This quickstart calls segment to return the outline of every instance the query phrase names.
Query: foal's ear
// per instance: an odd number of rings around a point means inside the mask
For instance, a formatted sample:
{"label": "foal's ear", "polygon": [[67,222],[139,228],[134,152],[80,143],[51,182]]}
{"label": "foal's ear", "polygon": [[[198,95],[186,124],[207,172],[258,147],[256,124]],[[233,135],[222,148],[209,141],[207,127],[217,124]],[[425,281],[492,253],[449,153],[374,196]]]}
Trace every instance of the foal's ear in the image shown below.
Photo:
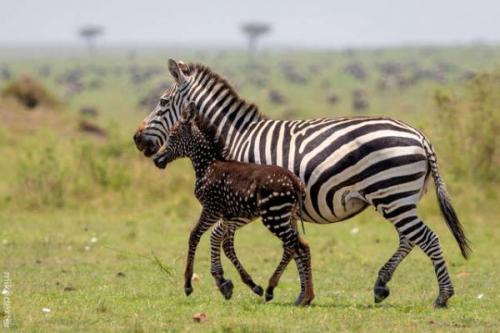
{"label": "foal's ear", "polygon": [[168,61],[168,68],[171,75],[179,85],[187,81],[188,77],[190,74],[190,69],[188,65],[181,61],[175,61],[174,59],[170,58]]}
{"label": "foal's ear", "polygon": [[194,102],[189,102],[185,107],[182,112],[181,115],[181,122],[186,123],[192,120],[196,115],[196,106]]}

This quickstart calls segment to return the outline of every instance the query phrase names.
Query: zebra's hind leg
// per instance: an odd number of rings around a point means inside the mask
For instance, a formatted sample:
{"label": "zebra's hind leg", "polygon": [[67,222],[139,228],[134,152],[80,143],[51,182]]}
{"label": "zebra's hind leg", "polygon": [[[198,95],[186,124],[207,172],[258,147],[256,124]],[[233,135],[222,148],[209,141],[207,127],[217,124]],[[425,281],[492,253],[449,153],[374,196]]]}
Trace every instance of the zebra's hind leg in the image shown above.
{"label": "zebra's hind leg", "polygon": [[235,251],[234,246],[234,235],[236,230],[247,223],[242,221],[232,221],[230,225],[226,228],[222,244],[223,250],[226,256],[232,263],[235,267],[244,283],[249,286],[254,293],[260,296],[264,294],[263,288],[255,283],[250,275],[244,268],[238,258]]}
{"label": "zebra's hind leg", "polygon": [[389,287],[388,289],[387,284],[391,279],[393,274],[397,267],[413,249],[414,245],[410,242],[399,232],[399,247],[389,260],[385,263],[379,271],[377,279],[375,283],[374,290],[374,295],[375,303],[379,303],[386,299],[390,293]]}
{"label": "zebra's hind leg", "polygon": [[220,256],[220,251],[221,245],[225,232],[226,227],[222,221],[219,221],[213,229],[211,235],[210,239],[211,251],[211,273],[215,280],[217,286],[220,291],[227,301],[229,299],[232,297],[233,288],[233,284],[231,280],[225,279]]}
{"label": "zebra's hind leg", "polygon": [[394,223],[399,232],[413,244],[418,245],[430,259],[432,261],[437,279],[439,288],[439,294],[434,304],[436,307],[441,308],[446,307],[448,299],[454,294],[454,290],[447,268],[446,264],[440,244],[438,236],[418,218],[416,214],[410,215],[405,215],[406,217],[397,219]]}

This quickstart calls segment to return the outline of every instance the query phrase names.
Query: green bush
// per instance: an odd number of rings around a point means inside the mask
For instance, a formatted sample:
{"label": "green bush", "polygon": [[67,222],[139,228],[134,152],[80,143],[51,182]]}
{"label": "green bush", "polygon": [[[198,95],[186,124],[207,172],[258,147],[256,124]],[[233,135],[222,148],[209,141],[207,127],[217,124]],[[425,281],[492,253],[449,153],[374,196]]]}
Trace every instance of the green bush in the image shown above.
{"label": "green bush", "polygon": [[51,206],[60,207],[64,206],[66,195],[68,191],[67,180],[67,169],[63,164],[62,160],[58,158],[53,148],[49,146],[42,149],[28,150],[22,155],[18,164],[18,168],[19,180],[17,189],[20,199],[28,204],[28,206]]}
{"label": "green bush", "polygon": [[439,109],[437,127],[439,131],[439,141],[440,153],[448,163],[453,173],[460,177],[468,177],[475,180],[490,181],[500,181],[500,175],[498,171],[500,169],[500,94],[500,72],[479,74],[468,84],[464,92],[438,90],[435,95],[435,100]]}
{"label": "green bush", "polygon": [[125,153],[125,143],[117,138],[113,138],[106,142],[100,142],[81,138],[70,140],[66,142],[45,133],[38,133],[33,137],[27,138],[20,143],[22,153],[16,162],[17,178],[14,189],[16,197],[20,197],[25,206],[38,208],[42,206],[55,207],[61,207],[69,203],[77,203],[83,199],[90,199],[98,197],[108,192],[126,191],[131,186],[132,166],[127,164],[127,157]]}

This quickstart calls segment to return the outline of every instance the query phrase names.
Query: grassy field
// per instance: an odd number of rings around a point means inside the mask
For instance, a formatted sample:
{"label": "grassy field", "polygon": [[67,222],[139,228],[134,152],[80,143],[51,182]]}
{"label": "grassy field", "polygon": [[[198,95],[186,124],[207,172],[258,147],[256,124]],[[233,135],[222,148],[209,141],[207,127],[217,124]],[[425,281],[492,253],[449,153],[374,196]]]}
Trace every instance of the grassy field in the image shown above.
{"label": "grassy field", "polygon": [[[194,176],[187,161],[180,161],[160,172],[134,148],[131,138],[134,128],[146,114],[145,107],[137,106],[140,99],[159,82],[168,82],[164,57],[158,53],[140,54],[133,59],[122,55],[102,55],[94,59],[74,58],[0,59],[0,67],[8,66],[12,79],[24,73],[37,77],[61,102],[61,106],[27,110],[8,97],[0,98],[0,256],[4,292],[0,320],[10,320],[8,330],[23,332],[278,332],[317,332],[346,331],[373,332],[435,332],[452,331],[497,332],[500,328],[500,221],[499,191],[498,120],[499,78],[472,81],[463,78],[470,72],[491,72],[500,67],[500,48],[489,47],[371,50],[348,52],[301,52],[264,54],[262,61],[264,85],[246,79],[245,56],[239,52],[211,53],[188,52],[171,54],[178,58],[203,62],[225,73],[241,94],[256,102],[265,113],[275,117],[290,116],[298,118],[360,114],[351,107],[351,92],[363,88],[371,105],[361,113],[392,116],[407,121],[427,133],[435,145],[453,202],[475,249],[469,262],[463,259],[439,212],[432,187],[418,209],[425,222],[440,236],[456,292],[445,311],[431,307],[438,290],[431,262],[416,248],[400,267],[389,285],[392,295],[380,305],[374,305],[372,289],[378,270],[398,246],[395,229],[371,209],[344,223],[322,226],[306,224],[307,238],[311,246],[316,297],[311,307],[299,308],[292,306],[300,288],[295,267],[291,264],[275,293],[275,299],[266,305],[241,282],[231,264],[224,259],[225,274],[236,284],[232,300],[226,301],[219,293],[210,274],[208,236],[202,239],[195,265],[196,279],[192,296],[186,297],[183,291],[183,271],[189,231],[201,209],[192,194]],[[264,287],[281,256],[281,244],[257,221],[237,234],[236,251],[255,281]],[[425,78],[407,86],[378,89],[380,63],[400,63],[398,78],[408,78],[417,69],[433,70],[443,67],[444,78],[437,80]],[[96,136],[79,130],[81,106],[92,106],[99,110],[99,116],[89,120],[106,130],[106,136]],[[68,85],[59,78],[80,67],[85,88],[68,96]],[[290,83],[279,69],[287,62],[308,80],[305,84]],[[159,69],[139,84],[131,79],[130,66],[138,66],[141,74],[152,66]],[[365,67],[367,78],[360,80],[346,74],[344,67],[355,62]],[[283,104],[273,104],[268,97],[269,89],[279,90],[287,99]],[[203,311],[208,317],[204,323],[193,322],[193,315]],[[332,106],[326,98],[334,92],[340,101]],[[99,88],[91,88],[94,79],[101,81]],[[0,88],[7,86],[9,79],[2,80]]]}

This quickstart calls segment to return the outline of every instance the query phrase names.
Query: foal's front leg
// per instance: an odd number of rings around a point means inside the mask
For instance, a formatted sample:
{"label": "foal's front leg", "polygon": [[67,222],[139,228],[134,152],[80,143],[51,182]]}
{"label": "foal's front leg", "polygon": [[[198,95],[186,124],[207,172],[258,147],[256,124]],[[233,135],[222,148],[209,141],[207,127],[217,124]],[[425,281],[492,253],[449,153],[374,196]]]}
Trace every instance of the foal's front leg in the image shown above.
{"label": "foal's front leg", "polygon": [[219,221],[213,229],[212,229],[210,241],[211,247],[211,273],[215,280],[216,284],[218,288],[225,298],[227,300],[232,297],[233,285],[232,281],[229,279],[225,280],[220,256],[220,252],[221,244],[224,238],[226,231],[228,227],[223,221]]}
{"label": "foal's front leg", "polygon": [[224,252],[226,256],[232,263],[235,267],[244,283],[249,286],[254,293],[260,296],[264,295],[263,294],[263,288],[255,283],[250,275],[245,269],[239,260],[236,254],[234,246],[234,235],[236,230],[245,225],[249,223],[249,221],[244,219],[239,220],[237,219],[235,220],[227,221],[224,223],[225,227],[225,232],[222,245]]}
{"label": "foal's front leg", "polygon": [[186,267],[184,277],[185,278],[184,291],[188,297],[193,291],[192,284],[193,268],[195,255],[197,246],[203,233],[210,228],[213,224],[217,222],[218,217],[211,213],[204,208],[197,223],[193,229],[190,234]]}

